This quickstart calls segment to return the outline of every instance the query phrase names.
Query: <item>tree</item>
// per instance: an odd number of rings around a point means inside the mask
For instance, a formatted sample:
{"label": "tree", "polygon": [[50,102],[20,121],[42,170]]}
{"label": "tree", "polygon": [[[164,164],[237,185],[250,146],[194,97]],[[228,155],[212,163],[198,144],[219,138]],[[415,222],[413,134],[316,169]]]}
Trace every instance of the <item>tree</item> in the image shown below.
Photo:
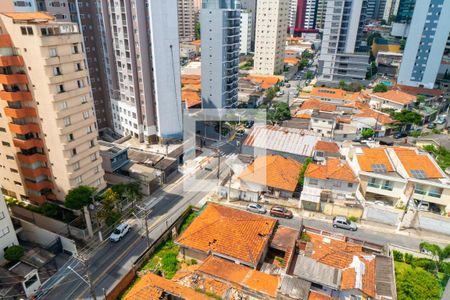
{"label": "tree", "polygon": [[314,54],[313,56],[313,53],[309,52],[308,50],[304,50],[301,55],[301,58],[308,59],[308,60],[313,58]]}
{"label": "tree", "polygon": [[375,132],[372,128],[366,128],[362,130],[361,135],[363,139],[368,139],[374,136]]}
{"label": "tree", "polygon": [[195,25],[195,34],[196,40],[200,40],[201,38],[201,31],[200,22],[196,22]]}
{"label": "tree", "polygon": [[102,207],[98,213],[97,216],[101,219],[103,219],[108,226],[110,226],[117,222],[120,218],[121,217],[121,213],[117,210],[116,205],[119,199],[119,195],[110,188],[102,195],[101,199]]}
{"label": "tree", "polygon": [[314,76],[313,72],[308,70],[305,75],[305,77],[307,80],[311,80],[315,77]]}
{"label": "tree", "polygon": [[382,83],[377,84],[373,89],[374,94],[375,93],[386,92],[388,91],[388,87],[384,84]]}
{"label": "tree", "polygon": [[92,199],[95,191],[96,189],[92,187],[82,185],[75,188],[71,189],[67,195],[66,194],[64,205],[68,208],[78,210],[82,209],[83,207],[92,203]]}
{"label": "tree", "polygon": [[444,172],[448,167],[450,167],[450,150],[444,147],[440,146],[436,148],[434,145],[427,145],[422,148],[426,151],[433,154],[438,164]]}
{"label": "tree", "polygon": [[375,62],[372,62],[370,65],[366,74],[366,79],[370,79],[375,75],[377,74],[378,70]]}
{"label": "tree", "polygon": [[312,161],[312,159],[310,158],[306,158],[308,159],[305,159],[304,163],[300,171],[300,175],[298,181],[299,186],[302,188],[303,188],[304,182],[304,176],[308,166]]}
{"label": "tree", "polygon": [[339,83],[339,87],[340,89],[344,89],[345,90],[347,86],[345,80],[340,80]]}
{"label": "tree", "polygon": [[430,273],[426,271],[421,268],[409,268],[404,271],[397,274],[397,292],[398,300],[436,300],[440,299],[441,289],[438,280]]}
{"label": "tree", "polygon": [[450,258],[450,244],[443,248],[435,244],[431,244],[426,242],[422,242],[421,244],[420,242],[420,249],[423,249],[431,253],[436,266],[435,270],[436,276],[438,273],[442,268],[442,263],[448,258]]}
{"label": "tree", "polygon": [[24,251],[25,252],[23,247],[19,245],[14,245],[7,248],[6,249],[4,253],[4,258],[9,261],[12,262],[16,262],[20,260],[20,258],[24,255]]}
{"label": "tree", "polygon": [[416,98],[415,107],[418,107],[421,103],[425,102],[426,98],[426,97],[422,95],[418,95]]}
{"label": "tree", "polygon": [[415,112],[406,110],[402,110],[402,111],[394,113],[394,119],[399,122],[402,126],[406,124],[408,124],[421,125],[423,117],[419,114]]}
{"label": "tree", "polygon": [[270,88],[266,90],[266,98],[270,101],[276,96],[276,92],[274,88]]}
{"label": "tree", "polygon": [[291,113],[288,104],[284,103],[276,103],[268,110],[267,114],[267,118],[272,124],[281,122],[287,120],[291,118]]}
{"label": "tree", "polygon": [[123,195],[127,200],[127,201],[131,201],[133,203],[137,201],[141,201],[143,197],[143,195],[141,191],[141,187],[139,182],[135,181],[127,184]]}
{"label": "tree", "polygon": [[375,32],[371,34],[367,37],[367,44],[370,48],[372,46],[375,39],[380,38],[382,37],[380,33],[376,32]]}

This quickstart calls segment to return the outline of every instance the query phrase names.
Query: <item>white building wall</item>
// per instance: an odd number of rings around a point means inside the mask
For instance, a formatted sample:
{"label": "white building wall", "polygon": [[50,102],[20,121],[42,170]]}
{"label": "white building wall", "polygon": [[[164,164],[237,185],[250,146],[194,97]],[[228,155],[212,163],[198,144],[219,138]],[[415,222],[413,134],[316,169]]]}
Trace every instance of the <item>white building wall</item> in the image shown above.
{"label": "white building wall", "polygon": [[6,203],[5,203],[3,195],[0,192],[0,264],[5,263],[4,252],[5,248],[15,245],[19,244],[7,207]]}
{"label": "white building wall", "polygon": [[252,14],[251,12],[241,11],[240,35],[240,53],[245,55],[251,52],[251,37],[253,22],[252,18]]}

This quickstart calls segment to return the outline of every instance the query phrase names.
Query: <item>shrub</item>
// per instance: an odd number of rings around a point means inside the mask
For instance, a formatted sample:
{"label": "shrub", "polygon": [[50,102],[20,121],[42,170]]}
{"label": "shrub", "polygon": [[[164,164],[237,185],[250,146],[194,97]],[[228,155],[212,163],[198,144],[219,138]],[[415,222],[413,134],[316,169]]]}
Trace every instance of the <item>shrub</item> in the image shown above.
{"label": "shrub", "polygon": [[175,253],[169,252],[164,255],[162,259],[162,268],[164,272],[165,276],[165,277],[170,279],[176,273],[177,269],[178,262],[177,259],[177,254]]}
{"label": "shrub", "polygon": [[413,259],[413,255],[409,253],[405,253],[404,256],[404,262],[408,264],[411,264]]}
{"label": "shrub", "polygon": [[198,264],[197,260],[193,259],[191,259],[191,265],[195,265]]}
{"label": "shrub", "polygon": [[358,217],[354,216],[349,216],[348,219],[353,222],[357,222],[359,220]]}
{"label": "shrub", "polygon": [[306,232],[302,232],[301,236],[301,240],[305,242],[310,242],[311,238],[310,237]]}
{"label": "shrub", "polygon": [[422,269],[418,268],[413,269],[409,268],[405,272],[398,274],[397,281],[397,291],[399,300],[425,300],[440,299],[441,289],[439,282],[434,275],[427,272]]}
{"label": "shrub", "polygon": [[5,259],[11,262],[16,262],[20,260],[20,258],[24,255],[24,251],[25,252],[23,247],[19,245],[14,245],[9,247],[5,250],[4,257]]}
{"label": "shrub", "polygon": [[405,261],[404,260],[403,257],[404,257],[403,253],[400,252],[396,250],[393,250],[393,253],[394,261],[401,262]]}
{"label": "shrub", "polygon": [[411,265],[414,267],[419,267],[431,272],[434,272],[436,268],[436,264],[431,260],[426,258],[422,258],[414,257],[411,262]]}
{"label": "shrub", "polygon": [[58,206],[54,204],[50,203],[45,203],[40,207],[40,211],[41,211],[43,215],[54,218],[58,216],[60,212],[61,208]]}

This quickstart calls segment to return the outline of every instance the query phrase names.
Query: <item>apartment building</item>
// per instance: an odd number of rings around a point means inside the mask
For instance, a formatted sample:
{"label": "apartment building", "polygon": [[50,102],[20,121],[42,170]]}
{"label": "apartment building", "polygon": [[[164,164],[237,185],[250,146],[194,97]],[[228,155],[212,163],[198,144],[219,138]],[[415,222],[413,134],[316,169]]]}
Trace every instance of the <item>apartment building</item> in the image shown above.
{"label": "apartment building", "polygon": [[57,22],[54,17],[44,13],[0,13],[1,26],[0,51],[0,82],[2,86],[0,93],[0,108],[2,115],[0,119],[0,137],[1,141],[0,160],[2,167],[2,192],[7,195],[41,204],[48,199],[62,201],[69,190],[79,185],[93,186],[100,190],[106,187],[103,176],[97,141],[98,134],[93,101],[85,62],[80,31],[75,23]]}
{"label": "apartment building", "polygon": [[177,0],[178,15],[178,19],[179,37],[181,42],[189,42],[195,40],[196,36],[195,35],[195,27],[196,23],[197,15],[195,8],[195,0]]}
{"label": "apartment building", "polygon": [[284,67],[284,59],[285,47],[287,36],[289,5],[289,0],[260,0],[258,3],[256,25],[256,33],[254,65],[254,71],[256,74],[267,75],[282,74]]}
{"label": "apartment building", "polygon": [[416,2],[403,57],[398,76],[398,83],[405,85],[417,87],[434,88],[435,83],[450,31],[450,0],[425,0]]}
{"label": "apartment building", "polygon": [[400,0],[386,0],[385,9],[383,13],[383,19],[387,22],[389,22],[391,19],[393,15],[394,17],[397,13],[399,6]]}
{"label": "apartment building", "polygon": [[229,108],[235,106],[238,100],[238,87],[239,63],[240,41],[240,17],[241,9],[239,0],[222,1],[220,0],[204,0],[200,16],[201,21],[202,59],[201,71],[202,75],[201,82],[201,88],[202,106],[205,108]]}
{"label": "apartment building", "polygon": [[258,0],[241,0],[241,8],[251,13],[252,24],[251,37],[251,52],[254,52],[255,43],[256,23],[257,2],[257,1]]}
{"label": "apartment building", "polygon": [[366,11],[367,19],[372,20],[378,20],[383,18],[387,0],[368,0],[367,3]]}
{"label": "apartment building", "polygon": [[326,12],[327,8],[327,0],[317,0],[316,20],[316,28],[318,29],[322,29],[324,28]]}
{"label": "apartment building", "polygon": [[318,4],[318,0],[297,0],[297,13],[295,25],[295,28],[301,32],[305,30],[310,30],[316,28],[316,20]]}
{"label": "apartment building", "polygon": [[240,54],[244,54],[245,55],[252,51],[251,43],[252,41],[252,32],[253,24],[252,13],[249,11],[242,10],[241,12],[240,19]]}
{"label": "apartment building", "polygon": [[291,35],[295,34],[294,33],[297,18],[298,4],[298,0],[289,0],[288,15],[288,27]]}
{"label": "apartment building", "polygon": [[18,241],[15,230],[13,226],[11,218],[6,204],[3,196],[0,191],[0,263],[2,264],[6,262],[4,258],[4,253],[5,249],[11,246],[19,244]]}
{"label": "apartment building", "polygon": [[327,10],[323,33],[321,52],[319,60],[319,81],[338,82],[341,80],[352,81],[352,80],[359,81],[365,79],[368,65],[369,57],[368,52],[360,52],[364,51],[363,32],[364,25],[366,20],[365,9],[367,5],[367,0],[329,0],[327,3]]}
{"label": "apartment building", "polygon": [[182,137],[181,94],[179,51],[179,44],[177,12],[177,0],[140,1],[133,0],[131,1],[108,1],[102,8],[103,14],[105,44],[109,52],[108,57],[110,61],[115,61],[116,74],[110,77],[114,81],[111,86],[116,87],[111,100],[114,130],[122,135],[130,135],[142,142],[153,142]]}

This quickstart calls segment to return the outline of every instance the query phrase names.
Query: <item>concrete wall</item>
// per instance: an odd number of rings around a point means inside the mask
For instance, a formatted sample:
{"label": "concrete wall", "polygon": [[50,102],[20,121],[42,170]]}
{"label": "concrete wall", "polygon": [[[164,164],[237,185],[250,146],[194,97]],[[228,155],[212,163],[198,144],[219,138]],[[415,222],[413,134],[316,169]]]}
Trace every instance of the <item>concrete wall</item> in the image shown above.
{"label": "concrete wall", "polygon": [[367,220],[395,226],[398,224],[401,212],[402,211],[391,208],[367,203],[364,210],[363,219]]}
{"label": "concrete wall", "polygon": [[325,215],[336,216],[345,216],[347,217],[354,216],[358,218],[361,218],[363,214],[363,208],[361,207],[350,207],[338,205],[331,203],[323,203],[322,201],[321,206],[322,211]]}
{"label": "concrete wall", "polygon": [[446,235],[450,235],[450,218],[438,215],[432,213],[422,212],[418,212],[418,220],[417,225],[418,229],[424,230],[431,231],[444,234]]}

